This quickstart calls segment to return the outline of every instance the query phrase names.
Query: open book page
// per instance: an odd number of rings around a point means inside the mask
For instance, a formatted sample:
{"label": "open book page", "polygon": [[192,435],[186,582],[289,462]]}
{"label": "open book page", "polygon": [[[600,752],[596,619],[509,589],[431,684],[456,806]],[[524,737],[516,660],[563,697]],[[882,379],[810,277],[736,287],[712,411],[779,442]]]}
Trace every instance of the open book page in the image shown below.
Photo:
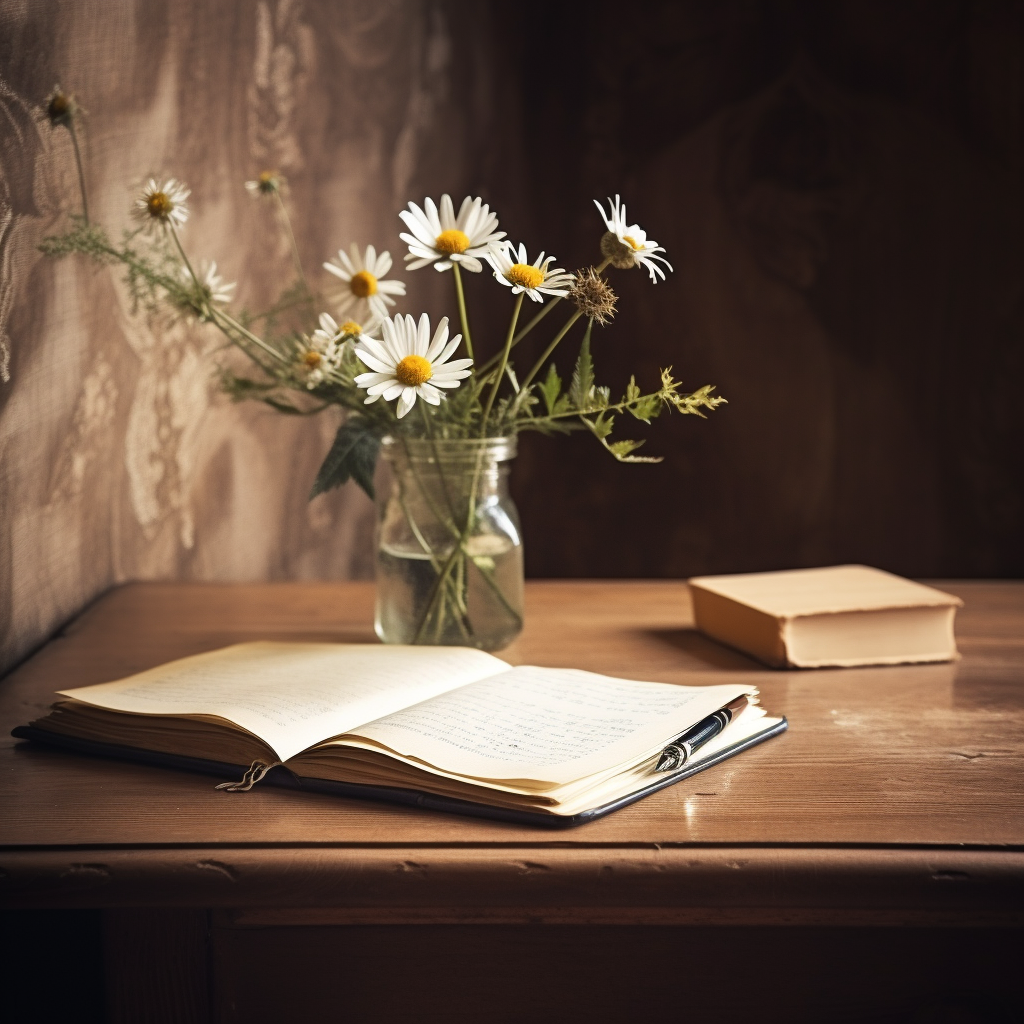
{"label": "open book page", "polygon": [[[593,786],[576,790],[570,787],[559,791],[557,804],[549,809],[551,813],[568,816],[599,807],[646,788],[659,778],[653,771],[656,757]],[[693,769],[711,760],[720,752],[781,723],[781,718],[767,716],[760,707],[750,706],[716,737],[698,750],[685,769]],[[668,782],[673,773],[667,773],[661,778]],[[538,807],[542,811],[548,808]]]}
{"label": "open book page", "polygon": [[353,730],[353,734],[413,760],[465,778],[499,780],[520,788],[549,789],[610,770],[655,750],[741,694],[757,692],[744,684],[695,687],[617,679],[577,670],[521,666],[412,706]]}
{"label": "open book page", "polygon": [[102,708],[144,715],[206,715],[224,719],[262,739],[282,761],[319,742],[461,686],[507,670],[508,664],[483,652],[468,648],[260,642],[237,645],[173,662],[118,681],[61,691],[62,695]]}

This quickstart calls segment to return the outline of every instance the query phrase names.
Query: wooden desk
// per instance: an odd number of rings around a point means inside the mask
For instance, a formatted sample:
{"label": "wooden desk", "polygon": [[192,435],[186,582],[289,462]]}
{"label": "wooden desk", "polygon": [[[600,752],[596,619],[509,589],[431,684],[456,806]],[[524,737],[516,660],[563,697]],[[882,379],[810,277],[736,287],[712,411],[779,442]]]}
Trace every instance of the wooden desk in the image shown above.
{"label": "wooden desk", "polygon": [[[364,583],[248,585],[132,584],[101,598],[0,685],[0,897],[7,908],[102,908],[107,916],[107,959],[132,966],[134,978],[176,978],[177,1019],[284,1020],[278,989],[320,1011],[342,992],[377,1020],[401,1019],[401,1000],[416,995],[418,1020],[460,1019],[458,1007],[506,984],[501,1007],[489,1007],[491,1020],[540,1019],[557,989],[582,1013],[581,990],[614,1019],[637,1008],[637,992],[609,982],[643,963],[646,975],[677,979],[681,954],[705,971],[722,962],[758,978],[755,962],[832,979],[821,998],[835,999],[839,961],[863,938],[858,956],[902,957],[902,976],[843,996],[850,1013],[874,1012],[908,992],[907,943],[930,950],[918,972],[925,987],[945,976],[943,935],[973,935],[978,984],[996,985],[1005,949],[1020,946],[1024,901],[1024,583],[940,583],[965,601],[956,628],[963,660],[951,665],[794,672],[773,672],[694,633],[687,587],[677,582],[533,582],[528,586],[526,631],[503,656],[513,662],[571,666],[638,678],[692,683],[756,680],[766,709],[789,716],[790,733],[591,825],[556,833],[376,804],[257,787],[246,795],[216,792],[210,778],[87,758],[14,742],[8,731],[43,713],[57,689],[116,678],[182,656],[253,638],[372,641],[372,585]],[[542,986],[547,1003],[529,1003],[530,975],[570,945],[575,951]],[[460,977],[436,1006],[424,995],[441,957]],[[144,993],[115,970],[111,983],[122,1020]],[[678,1003],[676,979],[660,995],[645,981],[645,1013]],[[407,984],[389,987],[372,971],[375,950]],[[816,1019],[813,999],[804,1018],[789,996],[784,1019]],[[504,964],[518,964],[510,983],[499,980],[494,948]],[[763,992],[749,989],[735,1006],[762,1007]],[[276,988],[267,979],[283,971],[302,982]]]}

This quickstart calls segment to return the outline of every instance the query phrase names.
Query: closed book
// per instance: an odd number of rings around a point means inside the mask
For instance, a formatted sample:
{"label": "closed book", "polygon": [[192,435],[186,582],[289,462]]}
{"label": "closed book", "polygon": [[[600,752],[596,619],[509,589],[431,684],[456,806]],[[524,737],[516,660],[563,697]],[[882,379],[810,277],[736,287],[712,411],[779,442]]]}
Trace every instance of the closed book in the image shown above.
{"label": "closed book", "polygon": [[[464,648],[260,642],[241,644],[163,665],[121,680],[64,690],[48,715],[13,732],[15,736],[89,753],[226,776],[233,791],[265,784],[388,801],[550,827],[583,824],[709,767],[785,730],[786,721],[766,715],[749,680],[721,685],[714,676],[687,678],[701,686],[631,680],[571,669],[513,666],[480,651]],[[722,731],[703,746],[677,771],[657,771],[663,749],[709,717],[733,706],[739,708]]]}
{"label": "closed book", "polygon": [[821,668],[951,661],[957,657],[954,629],[954,616],[962,600],[936,589],[865,565],[844,565],[809,569],[699,577],[689,580],[697,628],[711,638],[736,648],[775,668]]}

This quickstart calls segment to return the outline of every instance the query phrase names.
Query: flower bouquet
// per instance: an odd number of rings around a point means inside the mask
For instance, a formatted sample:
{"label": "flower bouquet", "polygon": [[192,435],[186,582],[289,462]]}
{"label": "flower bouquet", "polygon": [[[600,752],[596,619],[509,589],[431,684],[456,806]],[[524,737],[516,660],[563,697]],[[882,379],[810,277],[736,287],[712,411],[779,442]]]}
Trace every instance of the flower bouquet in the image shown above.
{"label": "flower bouquet", "polygon": [[[45,240],[41,249],[54,257],[80,251],[102,262],[122,264],[133,300],[149,312],[164,309],[213,326],[248,358],[249,371],[220,367],[222,387],[236,399],[257,399],[285,414],[308,415],[339,406],[344,417],[312,487],[311,498],[352,479],[373,499],[375,469],[381,456],[390,467],[391,483],[379,499],[377,632],[386,642],[470,645],[493,650],[506,645],[522,628],[522,545],[517,517],[507,489],[507,466],[522,430],[553,434],[586,429],[618,462],[641,463],[661,460],[636,454],[643,441],[612,437],[617,418],[625,416],[647,424],[665,409],[698,416],[724,402],[709,385],[688,393],[665,367],[654,389],[645,392],[632,376],[621,398],[596,382],[591,346],[593,328],[611,322],[618,302],[606,272],[642,268],[655,284],[672,270],[660,247],[638,224],[630,224],[619,196],[597,205],[603,227],[598,265],[568,273],[543,251],[531,261],[525,245],[512,245],[486,202],[467,196],[457,211],[448,194],[401,211],[406,268],[451,272],[460,331],[452,335],[448,316],[436,322],[393,311],[406,286],[393,278],[390,252],[353,245],[323,265],[335,287],[322,297],[306,281],[289,221],[283,176],[269,170],[245,185],[252,195],[273,205],[292,250],[297,278],[270,309],[260,313],[230,309],[234,285],[222,282],[214,262],[197,263],[182,243],[190,192],[179,180],[149,180],[134,202],[135,225],[116,242],[89,220],[83,183],[83,213],[66,233]],[[486,268],[513,298],[505,337],[473,344],[462,274],[479,274]],[[538,357],[524,370],[514,365],[513,352],[561,304],[567,313]],[[50,122],[74,132],[76,105],[58,88],[46,103]],[[552,359],[582,320],[572,376],[566,384]],[[521,324],[525,299],[537,312]]]}

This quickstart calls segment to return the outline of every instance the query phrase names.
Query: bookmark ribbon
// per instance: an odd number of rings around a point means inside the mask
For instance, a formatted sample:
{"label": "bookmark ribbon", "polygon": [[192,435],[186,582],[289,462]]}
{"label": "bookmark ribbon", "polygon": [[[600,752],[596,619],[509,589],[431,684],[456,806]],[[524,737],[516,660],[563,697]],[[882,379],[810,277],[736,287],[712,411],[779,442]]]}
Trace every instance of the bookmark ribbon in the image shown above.
{"label": "bookmark ribbon", "polygon": [[252,763],[250,767],[244,774],[241,780],[234,782],[225,782],[214,787],[215,789],[230,792],[241,792],[250,790],[257,783],[273,768],[284,763],[279,761],[268,763],[257,760]]}

